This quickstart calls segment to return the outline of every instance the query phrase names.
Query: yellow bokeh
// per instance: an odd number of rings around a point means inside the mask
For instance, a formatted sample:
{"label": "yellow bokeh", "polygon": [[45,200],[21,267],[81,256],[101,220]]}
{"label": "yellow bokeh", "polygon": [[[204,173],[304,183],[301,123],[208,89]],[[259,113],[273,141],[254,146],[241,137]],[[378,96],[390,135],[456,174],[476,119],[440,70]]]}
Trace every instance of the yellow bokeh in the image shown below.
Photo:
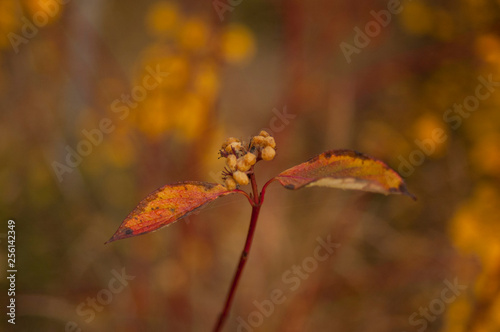
{"label": "yellow bokeh", "polygon": [[183,24],[179,33],[179,42],[181,47],[186,50],[191,51],[198,51],[206,48],[210,36],[210,32],[207,23],[200,17],[191,17],[186,20]]}
{"label": "yellow bokeh", "polygon": [[219,91],[219,74],[217,64],[213,61],[205,61],[198,66],[194,80],[193,89],[195,93],[204,98],[206,102],[210,103],[214,102],[217,95]]}
{"label": "yellow bokeh", "polygon": [[174,113],[174,118],[176,130],[178,138],[189,141],[197,139],[203,132],[203,127],[206,122],[207,108],[201,99],[197,95],[189,93],[183,97]]}
{"label": "yellow bokeh", "polygon": [[[415,138],[421,141],[432,141],[435,148],[434,152],[429,155],[429,157],[441,157],[446,150],[449,139],[448,138],[447,128],[443,124],[442,120],[436,116],[430,113],[425,113],[418,118],[414,125],[414,132]],[[439,131],[443,132],[444,134],[440,136],[446,137],[443,142],[439,142],[435,140],[435,133]]]}
{"label": "yellow bokeh", "polygon": [[492,34],[484,34],[476,38],[475,45],[475,49],[478,56],[484,61],[497,64],[500,63],[500,39],[496,36]]}
{"label": "yellow bokeh", "polygon": [[466,297],[460,296],[451,304],[446,313],[445,325],[443,331],[444,332],[466,332],[465,328],[468,316],[469,316],[471,311],[471,307],[470,303]]}
{"label": "yellow bokeh", "polygon": [[141,63],[140,72],[137,79],[135,80],[135,84],[139,85],[143,85],[143,78],[151,75],[151,71],[158,69],[162,72],[168,73],[165,77],[161,77],[161,81],[159,87],[155,87],[153,91],[157,90],[159,88],[170,93],[178,93],[185,90],[190,81],[191,71],[191,65],[188,58],[183,54],[177,54],[172,52],[158,44],[156,44],[151,47],[146,49],[143,54]]}
{"label": "yellow bokeh", "polygon": [[450,231],[457,246],[467,251],[480,249],[483,245],[489,247],[490,245],[489,240],[496,240],[491,243],[496,242],[497,235],[500,234],[500,224],[496,221],[500,220],[500,206],[496,203],[500,201],[500,194],[497,187],[491,184],[486,183],[477,187],[471,199],[463,204],[457,211],[457,213],[453,219],[451,226]]}
{"label": "yellow bokeh", "polygon": [[[462,251],[468,255],[477,256],[481,264],[481,271],[474,284],[474,294],[475,300],[484,303],[498,303],[497,291],[500,287],[500,281],[497,276],[500,268],[500,243],[497,238],[500,233],[500,207],[498,203],[500,199],[499,189],[491,183],[484,183],[477,186],[471,198],[458,209],[449,226],[449,231],[454,244]],[[500,329],[498,320],[493,319],[496,312],[490,307],[482,307],[483,314],[481,319],[474,318],[474,328],[470,331],[480,331],[484,328],[491,331]],[[455,303],[451,310],[459,310],[454,308]]]}
{"label": "yellow bokeh", "polygon": [[150,33],[155,36],[162,37],[168,37],[174,35],[177,31],[179,27],[178,25],[182,20],[179,10],[176,4],[169,2],[165,1],[157,2],[150,7],[147,14],[146,21],[147,28]]}
{"label": "yellow bokeh", "polygon": [[[49,25],[55,22],[60,18],[61,14],[64,9],[64,5],[60,5],[58,1],[51,1],[29,0],[25,0],[25,4],[27,11],[28,17],[37,25],[47,20],[47,24]],[[36,20],[43,20],[37,23]]]}
{"label": "yellow bokeh", "polygon": [[139,108],[135,112],[135,120],[139,130],[145,134],[149,138],[153,140],[159,139],[169,129],[172,124],[172,120],[170,115],[173,104],[168,97],[159,93],[154,93],[141,103]]}
{"label": "yellow bokeh", "polygon": [[221,53],[225,60],[230,63],[243,63],[252,58],[255,52],[256,48],[254,36],[248,28],[241,24],[229,24],[223,32],[221,38]]}
{"label": "yellow bokeh", "polygon": [[405,3],[404,9],[401,14],[401,20],[403,28],[410,34],[420,35],[424,35],[430,33],[434,28],[434,12],[428,5],[421,1],[414,1]]}
{"label": "yellow bokeh", "polygon": [[481,136],[471,151],[471,157],[472,163],[475,167],[480,173],[496,177],[500,176],[500,135],[495,133]]}
{"label": "yellow bokeh", "polygon": [[191,64],[189,63],[189,59],[181,54],[179,54],[165,59],[165,67],[169,73],[169,77],[166,78],[162,84],[163,87],[174,90],[179,89],[185,89],[190,80],[191,72]]}
{"label": "yellow bokeh", "polygon": [[150,7],[146,20],[148,30],[158,38],[145,48],[138,63],[139,72],[134,81],[134,85],[140,85],[150,72],[150,68],[160,68],[164,72],[168,72],[168,76],[163,78],[159,86],[148,92],[146,99],[140,103],[134,115],[130,115],[131,122],[136,124],[137,128],[149,138],[155,140],[172,131],[173,138],[184,141],[196,141],[205,132],[209,117],[214,110],[219,92],[221,60],[236,64],[245,63],[255,54],[255,40],[250,30],[242,24],[231,24],[224,28],[220,34],[212,34],[216,31],[204,15],[185,13],[181,16],[179,9],[175,4],[168,2],[157,2]]}
{"label": "yellow bokeh", "polygon": [[10,33],[14,33],[18,34],[18,29],[22,23],[20,19],[20,9],[17,1],[13,0],[2,0],[0,3],[0,49],[9,47],[10,43],[8,36]]}

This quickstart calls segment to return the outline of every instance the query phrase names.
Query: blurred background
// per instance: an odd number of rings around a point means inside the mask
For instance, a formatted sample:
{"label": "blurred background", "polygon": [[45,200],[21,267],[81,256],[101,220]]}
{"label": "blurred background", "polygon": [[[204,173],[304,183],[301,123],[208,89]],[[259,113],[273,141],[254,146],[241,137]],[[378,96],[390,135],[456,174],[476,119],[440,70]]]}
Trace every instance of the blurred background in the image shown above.
{"label": "blurred background", "polygon": [[[216,152],[227,135],[245,139],[266,127],[275,137],[279,151],[273,163],[260,163],[256,175],[260,185],[283,170],[330,149],[351,148],[383,160],[403,175],[409,189],[419,199],[316,188],[293,192],[274,184],[268,189],[249,259],[224,331],[500,331],[500,177],[500,24],[500,0],[419,1],[298,1],[191,0],[187,1],[0,0],[0,234],[2,307],[7,306],[7,220],[16,221],[16,326],[9,325],[3,312],[0,329],[10,331],[209,331],[219,315],[245,239],[251,210],[244,197],[224,197],[194,215],[157,232],[104,245],[124,219],[143,197],[164,184],[187,180],[218,182],[223,165]],[[302,265],[313,258],[318,238],[341,244],[325,261]],[[285,299],[266,312],[258,305],[271,299],[273,290],[281,290]],[[297,276],[292,267],[303,267],[310,272]]]}

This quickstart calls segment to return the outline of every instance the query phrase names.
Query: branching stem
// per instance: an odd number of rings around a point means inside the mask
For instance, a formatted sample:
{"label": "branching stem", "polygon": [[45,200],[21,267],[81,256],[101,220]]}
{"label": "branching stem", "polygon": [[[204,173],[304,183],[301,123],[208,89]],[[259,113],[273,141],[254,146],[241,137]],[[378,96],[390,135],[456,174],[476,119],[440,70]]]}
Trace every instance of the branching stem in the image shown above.
{"label": "branching stem", "polygon": [[253,195],[252,194],[253,201],[251,218],[248,232],[244,248],[230,288],[226,300],[224,307],[215,327],[213,332],[220,332],[227,318],[236,289],[244,267],[247,261],[253,238],[262,202],[263,194],[259,195],[254,173],[253,174],[253,167],[249,175],[252,187]]}

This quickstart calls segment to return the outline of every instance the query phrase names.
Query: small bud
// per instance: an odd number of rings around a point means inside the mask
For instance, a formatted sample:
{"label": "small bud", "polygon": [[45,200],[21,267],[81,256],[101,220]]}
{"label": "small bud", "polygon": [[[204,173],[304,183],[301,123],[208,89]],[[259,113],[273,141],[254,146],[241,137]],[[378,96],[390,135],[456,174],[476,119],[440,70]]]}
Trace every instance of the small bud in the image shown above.
{"label": "small bud", "polygon": [[232,190],[236,189],[236,183],[234,179],[232,178],[226,178],[225,183],[225,185],[228,190]]}
{"label": "small bud", "polygon": [[228,156],[226,162],[227,165],[231,171],[235,171],[236,169],[237,163],[237,159],[235,155],[232,154]]}
{"label": "small bud", "polygon": [[273,148],[273,149],[276,148],[276,144],[274,138],[270,136],[271,137],[267,137],[266,140],[267,145]]}
{"label": "small bud", "polygon": [[252,166],[255,165],[256,161],[257,158],[255,154],[248,152],[244,157],[245,162],[250,165]]}
{"label": "small bud", "polygon": [[236,182],[240,185],[246,185],[249,183],[249,179],[246,173],[239,171],[237,171],[233,173],[233,177]]}
{"label": "small bud", "polygon": [[276,154],[276,151],[270,146],[266,146],[262,151],[262,159],[268,161],[273,160]]}
{"label": "small bud", "polygon": [[260,130],[259,136],[268,137],[271,135],[267,132],[263,130],[261,132]]}

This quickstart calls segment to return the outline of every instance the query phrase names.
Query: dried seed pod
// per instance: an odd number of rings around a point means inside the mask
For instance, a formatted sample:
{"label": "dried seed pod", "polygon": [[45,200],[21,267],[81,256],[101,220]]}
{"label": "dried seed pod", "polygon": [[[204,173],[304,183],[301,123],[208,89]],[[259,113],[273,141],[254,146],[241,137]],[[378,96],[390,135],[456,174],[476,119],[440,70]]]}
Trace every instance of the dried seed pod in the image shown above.
{"label": "dried seed pod", "polygon": [[252,166],[255,165],[257,159],[256,155],[250,152],[248,152],[244,157],[245,162],[250,165]]}
{"label": "dried seed pod", "polygon": [[263,130],[261,130],[259,134],[259,136],[268,137],[271,135],[267,132]]}
{"label": "dried seed pod", "polygon": [[229,177],[230,178],[226,178],[225,183],[225,185],[228,190],[232,190],[236,189],[236,185],[237,186],[236,182],[233,178]]}
{"label": "dried seed pod", "polygon": [[231,137],[227,138],[227,139],[225,143],[228,145],[230,145],[232,143],[237,142],[241,142],[240,140],[234,137]]}
{"label": "dried seed pod", "polygon": [[276,152],[271,146],[266,146],[262,151],[261,155],[263,160],[269,161],[274,159]]}
{"label": "dried seed pod", "polygon": [[240,143],[242,142],[238,139],[233,137],[229,137],[229,139],[228,137],[224,143],[223,143],[221,148],[225,150],[227,147],[228,146],[235,142],[238,143],[238,142]]}
{"label": "dried seed pod", "polygon": [[233,153],[233,150],[237,152],[241,151],[243,148],[241,142],[232,142],[226,146],[225,151],[228,153]]}
{"label": "dried seed pod", "polygon": [[240,171],[244,172],[248,171],[251,167],[251,165],[245,161],[244,157],[240,157],[237,161],[237,169]]}
{"label": "dried seed pod", "polygon": [[273,148],[273,149],[276,148],[276,144],[274,138],[270,136],[271,137],[266,137],[266,141],[267,145]]}
{"label": "dried seed pod", "polygon": [[233,177],[237,184],[238,183],[240,185],[246,185],[249,183],[249,179],[246,173],[245,173],[241,171],[237,171],[233,173]]}
{"label": "dried seed pod", "polygon": [[227,157],[226,162],[227,165],[231,171],[235,171],[236,170],[237,162],[237,157],[234,155],[232,154]]}
{"label": "dried seed pod", "polygon": [[262,147],[266,146],[266,138],[262,136],[255,136],[252,138],[251,145],[254,146],[258,147]]}

